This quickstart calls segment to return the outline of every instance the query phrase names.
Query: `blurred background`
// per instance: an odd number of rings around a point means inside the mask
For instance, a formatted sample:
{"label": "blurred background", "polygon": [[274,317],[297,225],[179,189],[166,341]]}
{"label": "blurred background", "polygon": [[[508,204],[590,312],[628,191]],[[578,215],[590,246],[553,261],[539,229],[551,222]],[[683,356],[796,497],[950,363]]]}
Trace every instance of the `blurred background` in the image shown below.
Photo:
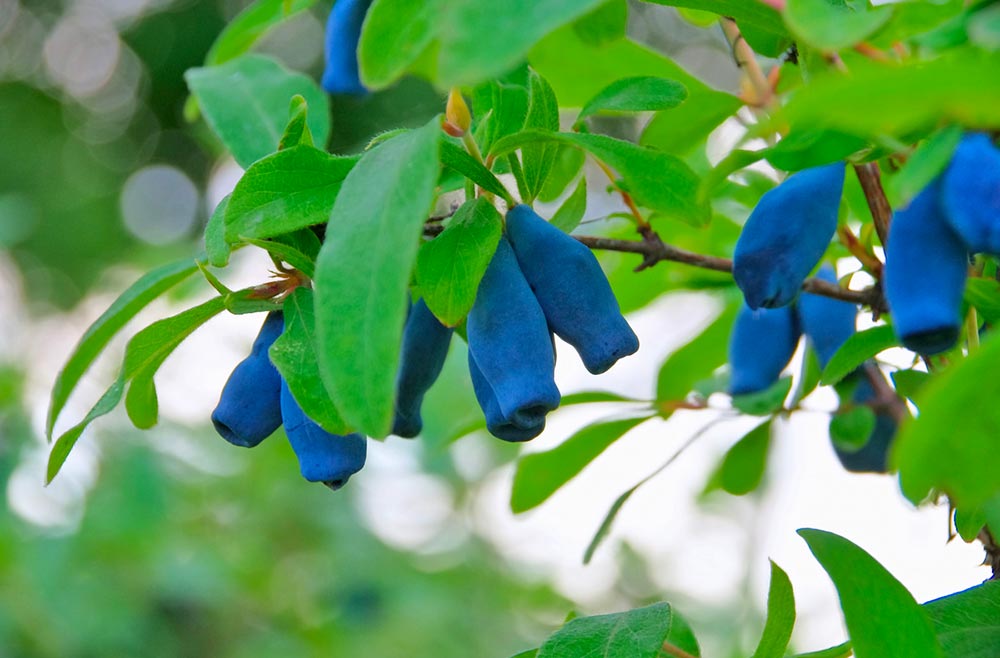
{"label": "blurred background", "polygon": [[[739,422],[719,422],[666,471],[636,492],[589,567],[580,562],[587,544],[614,498],[647,475],[718,414],[679,412],[667,422],[651,421],[623,438],[541,508],[515,517],[507,506],[517,449],[478,432],[461,436],[479,414],[467,379],[464,345],[455,341],[444,376],[427,400],[423,438],[369,443],[369,465],[337,494],[301,480],[291,449],[280,433],[252,452],[233,448],[216,437],[207,421],[227,375],[248,350],[260,318],[219,316],[182,345],[158,375],[162,421],[152,431],[137,432],[119,411],[87,430],[56,482],[44,488],[44,421],[52,380],[84,330],[124,288],[150,267],[198,253],[206,218],[242,173],[202,123],[186,121],[184,70],[200,65],[219,30],[248,3],[242,0],[0,0],[0,483],[0,656],[506,656],[538,644],[573,610],[589,615],[667,599],[691,622],[707,656],[742,656],[752,649],[762,621],[770,556],[788,572],[797,590],[799,617],[794,643],[799,650],[822,648],[845,639],[835,592],[793,530],[807,525],[841,533],[868,549],[922,601],[976,584],[989,576],[978,547],[950,541],[946,508],[915,510],[903,500],[893,477],[845,474],[826,441],[827,414],[837,403],[831,392],[819,390],[778,435],[765,485],[751,496],[699,495],[721,454],[749,428]],[[610,256],[605,262],[644,348],[598,380],[561,344],[557,379],[564,392],[601,389],[649,399],[661,360],[707,325],[720,306],[709,294],[679,291],[661,295],[657,283],[685,272],[663,263],[652,274],[631,275],[632,257]],[[720,89],[736,90],[739,76],[718,28],[697,28],[669,9],[634,3],[629,30]],[[443,109],[443,97],[421,81],[407,80],[366,100],[333,100],[333,152],[357,151],[379,129],[423,123]],[[191,282],[148,308],[87,375],[55,430],[65,430],[88,410],[115,375],[127,333],[209,296],[204,282]],[[321,72],[324,18],[330,3],[321,3],[267,35],[257,48],[314,77]],[[595,419],[629,413],[628,406],[582,405],[556,411],[546,432],[524,451],[546,450]],[[243,249],[224,276],[233,289],[267,280],[268,259]],[[737,126],[722,126],[699,158],[718,161],[738,136]],[[590,187],[588,218],[598,220],[619,208],[598,182]],[[749,208],[734,208],[731,219],[742,222]],[[635,138],[635,126],[608,126]],[[737,223],[717,230],[734,239]]]}

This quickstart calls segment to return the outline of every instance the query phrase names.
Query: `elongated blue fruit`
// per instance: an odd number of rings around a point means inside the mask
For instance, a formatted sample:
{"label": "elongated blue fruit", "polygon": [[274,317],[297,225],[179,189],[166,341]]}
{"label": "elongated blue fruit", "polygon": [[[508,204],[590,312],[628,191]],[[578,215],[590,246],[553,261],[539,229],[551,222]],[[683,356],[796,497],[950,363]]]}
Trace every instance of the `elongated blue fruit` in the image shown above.
{"label": "elongated blue fruit", "polygon": [[730,391],[733,396],[763,391],[775,383],[795,352],[800,336],[800,331],[795,313],[791,307],[752,310],[745,303],[737,314],[730,338],[729,349],[729,359],[731,371]]}
{"label": "elongated blue fruit", "polygon": [[621,313],[619,305],[604,273],[590,249],[540,217],[529,206],[521,204],[507,212],[506,223],[507,235],[523,274],[532,289],[550,327],[555,333],[576,349],[587,369],[594,374],[605,372],[620,358],[635,353],[639,346],[638,339]]}
{"label": "elongated blue fruit", "polygon": [[884,274],[885,295],[889,305],[896,334],[907,349],[926,355],[936,354],[951,348],[957,340],[961,323],[960,312],[968,265],[968,252],[962,241],[949,226],[942,212],[940,197],[940,178],[922,190],[906,209],[897,211],[890,227]]}
{"label": "elongated blue fruit", "polygon": [[[805,293],[799,299],[796,305],[801,330],[806,335],[817,355],[821,367],[824,368],[837,350],[855,333],[855,321],[858,308],[852,303],[820,295]],[[837,282],[836,274],[831,266],[823,265],[816,274],[819,279],[833,283]]]}
{"label": "elongated blue fruit", "polygon": [[470,373],[474,391],[478,401],[484,413],[487,424],[487,429],[493,436],[509,442],[520,442],[527,441],[536,437],[544,430],[547,410],[540,407],[522,410],[513,418],[506,417],[500,409],[495,393],[476,363],[471,351],[468,358]]}
{"label": "elongated blue fruit", "polygon": [[342,436],[328,433],[306,415],[295,400],[286,383],[282,379],[280,394],[281,411],[286,434],[300,464],[300,472],[305,479],[312,482],[322,482],[335,491],[343,486],[351,476],[364,466],[366,458],[366,438],[360,434],[354,433]]}
{"label": "elongated blue fruit", "polygon": [[944,214],[950,225],[965,243],[969,251],[1000,255],[1000,151],[985,133],[970,133],[961,140],[943,177],[942,194]]}
{"label": "elongated blue fruit", "polygon": [[425,395],[440,374],[447,356],[453,330],[441,324],[429,309],[422,298],[411,309],[405,325],[401,353],[401,362],[396,384],[397,395],[393,433],[399,436],[410,438],[418,435],[422,429],[421,406]]}
{"label": "elongated blue fruit", "polygon": [[321,84],[326,91],[332,94],[362,95],[367,93],[367,88],[360,82],[357,52],[363,22],[371,0],[336,0],[327,22],[325,52],[326,62]]}
{"label": "elongated blue fruit", "polygon": [[790,176],[783,182],[763,195],[744,226],[734,251],[733,276],[751,309],[781,307],[790,304],[798,294],[803,282],[823,256],[837,227],[837,215],[843,187],[845,166],[842,162],[800,171]]}
{"label": "elongated blue fruit", "polygon": [[506,238],[502,237],[495,253],[480,283],[475,300],[467,320],[467,338],[470,352],[485,380],[493,391],[501,416],[523,426],[529,420],[558,407],[560,395],[554,381],[554,351],[545,317],[519,267],[514,253]]}
{"label": "elongated blue fruit", "polygon": [[236,366],[223,388],[219,402],[211,417],[216,430],[226,441],[241,447],[254,447],[274,432],[282,423],[280,404],[281,376],[268,357],[269,348],[283,331],[283,316],[279,310],[268,314],[262,327],[252,346],[250,355]]}
{"label": "elongated blue fruit", "polygon": [[[833,446],[838,458],[845,469],[852,472],[862,472],[883,473],[887,472],[887,461],[889,449],[896,432],[897,426],[892,417],[885,413],[877,412],[876,417],[876,423],[866,443],[857,451],[847,451],[833,442]],[[863,373],[858,372],[859,382],[852,395],[852,401],[856,404],[865,404],[875,399],[875,392],[869,380]]]}

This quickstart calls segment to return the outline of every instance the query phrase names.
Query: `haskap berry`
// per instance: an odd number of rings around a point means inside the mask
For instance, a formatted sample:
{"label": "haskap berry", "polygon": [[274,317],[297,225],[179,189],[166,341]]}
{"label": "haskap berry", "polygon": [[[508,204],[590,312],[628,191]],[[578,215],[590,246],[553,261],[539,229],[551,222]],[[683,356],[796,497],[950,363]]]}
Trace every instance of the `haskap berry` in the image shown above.
{"label": "haskap berry", "polygon": [[493,389],[480,370],[470,349],[468,356],[468,362],[473,389],[484,415],[488,430],[493,436],[509,442],[522,442],[535,438],[544,430],[548,411],[544,406],[526,407],[520,409],[513,416],[506,416],[501,410]]}
{"label": "haskap berry", "polygon": [[950,226],[962,240],[970,252],[1000,255],[1000,152],[988,135],[981,133],[970,133],[963,137],[953,155],[950,163],[944,174],[941,189],[944,215]]}
{"label": "haskap berry", "polygon": [[[803,293],[795,305],[801,329],[809,341],[818,358],[821,367],[824,368],[843,343],[855,333],[855,323],[858,307],[852,303],[817,294]],[[817,271],[816,278],[833,283],[838,282],[832,266],[824,265]]]}
{"label": "haskap berry", "polygon": [[325,67],[321,80],[322,87],[331,94],[364,95],[368,90],[360,80],[357,51],[362,27],[371,0],[336,0],[329,16],[326,31],[325,54]]}
{"label": "haskap berry", "polygon": [[731,369],[729,391],[733,395],[742,395],[763,391],[776,382],[794,354],[800,337],[800,331],[794,309],[788,306],[779,308],[753,310],[744,303],[737,314],[730,338],[729,349],[729,360]]}
{"label": "haskap berry", "polygon": [[742,230],[734,251],[733,276],[751,309],[783,307],[791,303],[797,296],[804,280],[822,258],[836,229],[839,204],[843,187],[845,166],[842,162],[800,171],[790,176],[783,182],[763,195]]}
{"label": "haskap berry", "polygon": [[282,379],[280,394],[281,413],[287,437],[298,459],[302,477],[311,482],[321,482],[335,490],[343,486],[353,474],[361,470],[366,460],[366,438],[360,434],[336,435],[329,433],[307,416],[296,401],[286,383]]}
{"label": "haskap berry", "polygon": [[584,245],[544,220],[528,206],[521,204],[511,209],[506,216],[507,235],[520,267],[538,302],[552,331],[576,349],[588,370],[595,375],[604,372],[621,358],[635,353],[639,346],[638,339],[621,313],[617,300],[594,254]]}
{"label": "haskap berry", "polygon": [[211,418],[216,431],[227,441],[240,447],[254,447],[274,432],[282,423],[280,404],[281,376],[269,359],[268,350],[283,331],[283,316],[279,310],[268,314],[248,356],[236,366],[222,390],[219,402],[212,414]]}
{"label": "haskap berry", "polygon": [[440,374],[446,359],[453,331],[440,323],[427,306],[424,300],[420,299],[412,306],[404,328],[400,365],[397,375],[395,416],[392,432],[396,435],[409,438],[417,436],[422,429],[421,406],[425,395]]}
{"label": "haskap berry", "polygon": [[961,304],[969,264],[967,247],[951,227],[944,214],[940,195],[941,183],[940,177],[926,187],[907,207],[895,213],[889,232],[884,273],[885,294],[890,308],[896,334],[906,348],[925,355],[933,355],[951,348],[958,338],[961,322]]}
{"label": "haskap berry", "polygon": [[506,238],[502,236],[495,253],[479,285],[475,301],[467,318],[467,338],[470,354],[488,387],[479,387],[477,394],[485,412],[492,404],[485,392],[492,390],[499,412],[493,416],[521,425],[556,408],[561,400],[554,379],[555,356],[546,319],[519,267],[515,254]]}

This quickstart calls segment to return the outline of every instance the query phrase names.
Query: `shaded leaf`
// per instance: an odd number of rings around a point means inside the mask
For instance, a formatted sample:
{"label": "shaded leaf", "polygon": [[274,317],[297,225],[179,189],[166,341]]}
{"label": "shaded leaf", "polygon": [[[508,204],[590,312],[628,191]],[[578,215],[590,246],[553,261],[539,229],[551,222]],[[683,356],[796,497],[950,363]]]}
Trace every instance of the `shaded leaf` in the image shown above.
{"label": "shaded leaf", "polygon": [[578,117],[578,121],[598,112],[634,112],[663,110],[675,107],[687,98],[687,90],[681,83],[669,79],[645,76],[623,78],[603,89],[583,107]]}
{"label": "shaded leaf", "polygon": [[257,0],[244,9],[226,25],[216,39],[205,58],[205,65],[212,66],[222,64],[249,51],[255,43],[271,29],[282,22],[306,10],[314,4],[316,0]]}
{"label": "shaded leaf", "polygon": [[823,372],[820,384],[827,385],[832,385],[838,382],[855,370],[860,365],[885,350],[898,345],[898,341],[891,326],[881,325],[854,334],[840,347],[830,360]]}

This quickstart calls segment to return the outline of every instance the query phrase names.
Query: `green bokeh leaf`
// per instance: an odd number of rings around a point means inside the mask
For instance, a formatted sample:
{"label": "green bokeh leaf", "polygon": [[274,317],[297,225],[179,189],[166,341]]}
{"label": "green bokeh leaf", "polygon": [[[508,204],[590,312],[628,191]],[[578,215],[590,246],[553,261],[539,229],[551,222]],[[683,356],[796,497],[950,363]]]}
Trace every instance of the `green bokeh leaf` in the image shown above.
{"label": "green bokeh leaf", "polygon": [[417,2],[410,0],[375,0],[369,7],[358,48],[359,66],[362,80],[368,88],[378,89],[388,86],[403,74],[436,38],[441,12],[446,6],[446,0],[428,0]]}
{"label": "green bokeh leaf", "polygon": [[320,372],[328,391],[346,421],[371,437],[387,436],[392,423],[395,383],[411,273],[426,218],[432,206],[438,173],[440,123],[437,117],[421,128],[397,135],[366,153],[344,181],[330,217],[326,240],[316,263],[315,304]]}
{"label": "green bokeh leaf", "polygon": [[739,304],[730,302],[704,331],[689,342],[669,355],[660,368],[657,380],[657,400],[662,402],[682,400],[692,389],[698,381],[707,377],[717,368],[727,361],[727,341]]}
{"label": "green bokeh leaf", "polygon": [[784,14],[785,22],[793,33],[804,42],[816,48],[834,50],[852,46],[866,38],[885,24],[892,16],[892,6],[873,8],[867,0],[788,0]]}
{"label": "green bokeh leaf", "polygon": [[923,143],[913,152],[899,171],[885,181],[885,189],[887,197],[892,207],[904,207],[942,172],[949,162],[963,134],[962,128],[957,126],[948,126],[938,131]]}
{"label": "green bokeh leaf", "polygon": [[876,416],[871,407],[862,404],[840,413],[834,414],[831,418],[829,429],[830,437],[839,448],[849,451],[860,450],[868,441],[876,424]]}
{"label": "green bokeh leaf", "polygon": [[325,147],[330,134],[329,103],[326,95],[313,80],[301,74],[290,71],[273,59],[258,55],[245,55],[219,66],[190,69],[185,73],[185,78],[209,125],[241,166],[247,168],[256,161],[277,150],[288,121],[288,108],[293,95],[302,95],[309,107],[308,125],[317,146]]}
{"label": "green bokeh leaf", "polygon": [[216,39],[205,58],[205,66],[216,66],[231,60],[249,51],[257,41],[271,29],[286,20],[306,10],[315,4],[315,0],[256,0],[229,22]]}
{"label": "green bokeh leaf", "polygon": [[462,321],[472,307],[480,281],[495,251],[502,232],[502,217],[489,201],[481,197],[464,204],[456,213],[444,231],[436,238],[422,245],[417,257],[416,278],[422,296],[430,309],[443,324],[454,327]]}
{"label": "green bokeh leaf", "polygon": [[837,589],[854,653],[857,658],[884,658],[888,656],[905,656],[909,658],[942,658],[942,653],[927,615],[906,588],[872,557],[850,541],[832,533],[814,529],[800,529],[799,533],[807,543],[813,554],[827,572]]}
{"label": "green bokeh leaf", "polygon": [[571,233],[579,224],[582,220],[586,211],[587,191],[586,177],[581,177],[575,189],[561,205],[551,219],[550,223],[566,233]]}
{"label": "green bokeh leaf", "polygon": [[710,479],[709,487],[713,489],[716,484],[729,494],[741,496],[751,492],[759,486],[765,473],[771,438],[771,429],[772,421],[768,420],[751,431],[742,438],[727,451],[717,471]]}

